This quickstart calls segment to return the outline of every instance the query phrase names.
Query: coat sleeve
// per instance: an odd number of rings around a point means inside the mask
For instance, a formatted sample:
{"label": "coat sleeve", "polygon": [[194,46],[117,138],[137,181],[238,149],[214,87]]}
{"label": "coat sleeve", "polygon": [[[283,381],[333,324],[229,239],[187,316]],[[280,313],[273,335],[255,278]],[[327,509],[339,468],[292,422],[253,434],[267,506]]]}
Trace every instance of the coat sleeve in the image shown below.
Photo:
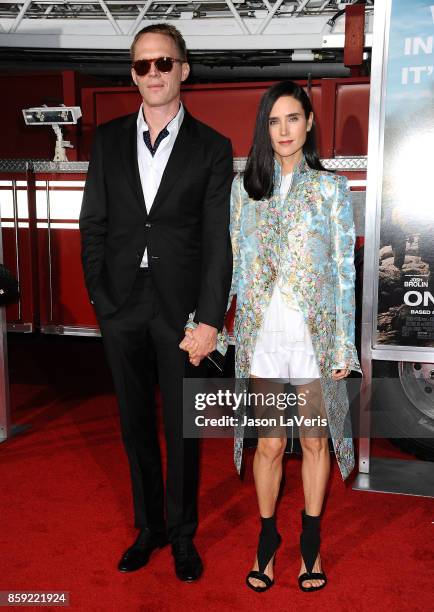
{"label": "coat sleeve", "polygon": [[227,310],[229,310],[234,296],[237,295],[241,273],[240,241],[241,223],[242,198],[241,185],[242,179],[241,175],[237,175],[234,179],[232,183],[230,203],[230,232],[233,257],[233,269],[231,287],[227,306]]}
{"label": "coat sleeve", "polygon": [[349,369],[361,372],[359,361],[354,343],[355,321],[355,295],[354,291],[355,279],[354,256],[355,234],[351,198],[347,178],[343,176],[337,176],[336,189],[331,214],[331,226],[332,256],[335,272],[336,333],[332,357],[332,369]]}
{"label": "coat sleeve", "polygon": [[105,236],[107,232],[107,202],[104,176],[102,134],[99,128],[95,136],[87,175],[79,221],[81,237],[81,255],[85,281],[91,300],[103,265]]}
{"label": "coat sleeve", "polygon": [[225,138],[221,146],[216,148],[211,171],[203,203],[202,230],[202,259],[200,293],[196,315],[196,320],[214,327],[220,330],[223,326],[226,305],[232,276],[232,255],[229,231],[229,225],[230,187],[233,176],[233,162],[231,142]]}

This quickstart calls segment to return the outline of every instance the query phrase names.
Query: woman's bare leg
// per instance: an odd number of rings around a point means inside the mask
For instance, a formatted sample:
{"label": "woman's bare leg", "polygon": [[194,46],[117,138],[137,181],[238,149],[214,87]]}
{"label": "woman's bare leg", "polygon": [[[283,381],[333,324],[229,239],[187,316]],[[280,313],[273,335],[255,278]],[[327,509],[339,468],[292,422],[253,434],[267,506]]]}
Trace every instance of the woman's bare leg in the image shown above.
{"label": "woman's bare leg", "polygon": [[[326,427],[306,427],[300,429],[300,441],[303,453],[302,464],[302,477],[306,514],[313,516],[320,516],[330,472],[330,456],[328,444],[328,431]],[[297,389],[299,394],[309,389],[309,404],[301,412],[310,418],[315,417],[325,417],[325,410],[322,395],[320,380]],[[303,582],[306,587],[322,585],[324,580],[312,580]],[[312,572],[321,572],[321,563],[320,556],[318,553]],[[302,558],[299,576],[307,570]]]}
{"label": "woman's bare leg", "polygon": [[[259,432],[258,443],[253,462],[253,472],[260,516],[264,518],[268,518],[274,515],[282,477],[282,460],[286,445],[286,433],[280,437],[267,437],[273,435],[283,433],[285,428],[279,428],[273,431],[267,428],[262,428]],[[276,392],[275,385],[269,382],[252,376],[251,390],[257,393],[265,393]],[[258,406],[254,415],[264,417],[273,417],[273,410],[267,412],[267,407]],[[263,572],[273,580],[273,571],[274,555]],[[249,580],[253,586],[265,586],[262,581],[251,578]],[[258,561],[256,557],[252,570],[258,571]]]}

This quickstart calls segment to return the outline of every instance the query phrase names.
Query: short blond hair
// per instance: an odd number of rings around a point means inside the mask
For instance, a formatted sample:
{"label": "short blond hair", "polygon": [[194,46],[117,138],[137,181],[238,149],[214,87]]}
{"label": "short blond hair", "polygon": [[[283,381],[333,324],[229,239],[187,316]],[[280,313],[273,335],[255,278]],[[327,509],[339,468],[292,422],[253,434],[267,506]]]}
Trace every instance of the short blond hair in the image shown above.
{"label": "short blond hair", "polygon": [[135,47],[138,40],[146,34],[151,33],[163,34],[170,37],[176,45],[180,55],[179,59],[187,62],[187,50],[185,41],[180,31],[175,26],[165,23],[160,23],[147,26],[140,30],[135,36],[130,49],[131,60],[134,62]]}

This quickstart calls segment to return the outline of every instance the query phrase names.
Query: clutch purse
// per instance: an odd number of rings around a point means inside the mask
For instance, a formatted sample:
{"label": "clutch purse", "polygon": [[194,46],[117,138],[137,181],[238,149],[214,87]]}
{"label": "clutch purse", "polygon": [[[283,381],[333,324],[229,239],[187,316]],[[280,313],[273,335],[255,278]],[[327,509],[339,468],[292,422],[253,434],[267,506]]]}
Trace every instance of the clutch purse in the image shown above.
{"label": "clutch purse", "polygon": [[[208,360],[219,372],[223,372],[224,369],[225,359],[229,341],[227,332],[224,326],[223,329],[218,332],[217,337],[216,349],[210,353],[207,357]],[[185,329],[195,329],[198,324],[194,320],[195,312],[189,314],[188,320],[185,326]]]}

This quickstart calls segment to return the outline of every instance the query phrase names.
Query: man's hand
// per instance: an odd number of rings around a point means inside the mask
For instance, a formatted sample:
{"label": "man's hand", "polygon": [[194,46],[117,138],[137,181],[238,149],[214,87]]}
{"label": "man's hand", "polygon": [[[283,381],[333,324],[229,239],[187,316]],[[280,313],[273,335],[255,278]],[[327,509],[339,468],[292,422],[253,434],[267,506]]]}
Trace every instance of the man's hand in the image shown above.
{"label": "man's hand", "polygon": [[186,330],[186,336],[180,344],[180,348],[189,352],[189,359],[193,366],[198,366],[202,360],[212,352],[216,348],[217,340],[217,329],[204,323],[199,323],[197,327],[193,330]]}

